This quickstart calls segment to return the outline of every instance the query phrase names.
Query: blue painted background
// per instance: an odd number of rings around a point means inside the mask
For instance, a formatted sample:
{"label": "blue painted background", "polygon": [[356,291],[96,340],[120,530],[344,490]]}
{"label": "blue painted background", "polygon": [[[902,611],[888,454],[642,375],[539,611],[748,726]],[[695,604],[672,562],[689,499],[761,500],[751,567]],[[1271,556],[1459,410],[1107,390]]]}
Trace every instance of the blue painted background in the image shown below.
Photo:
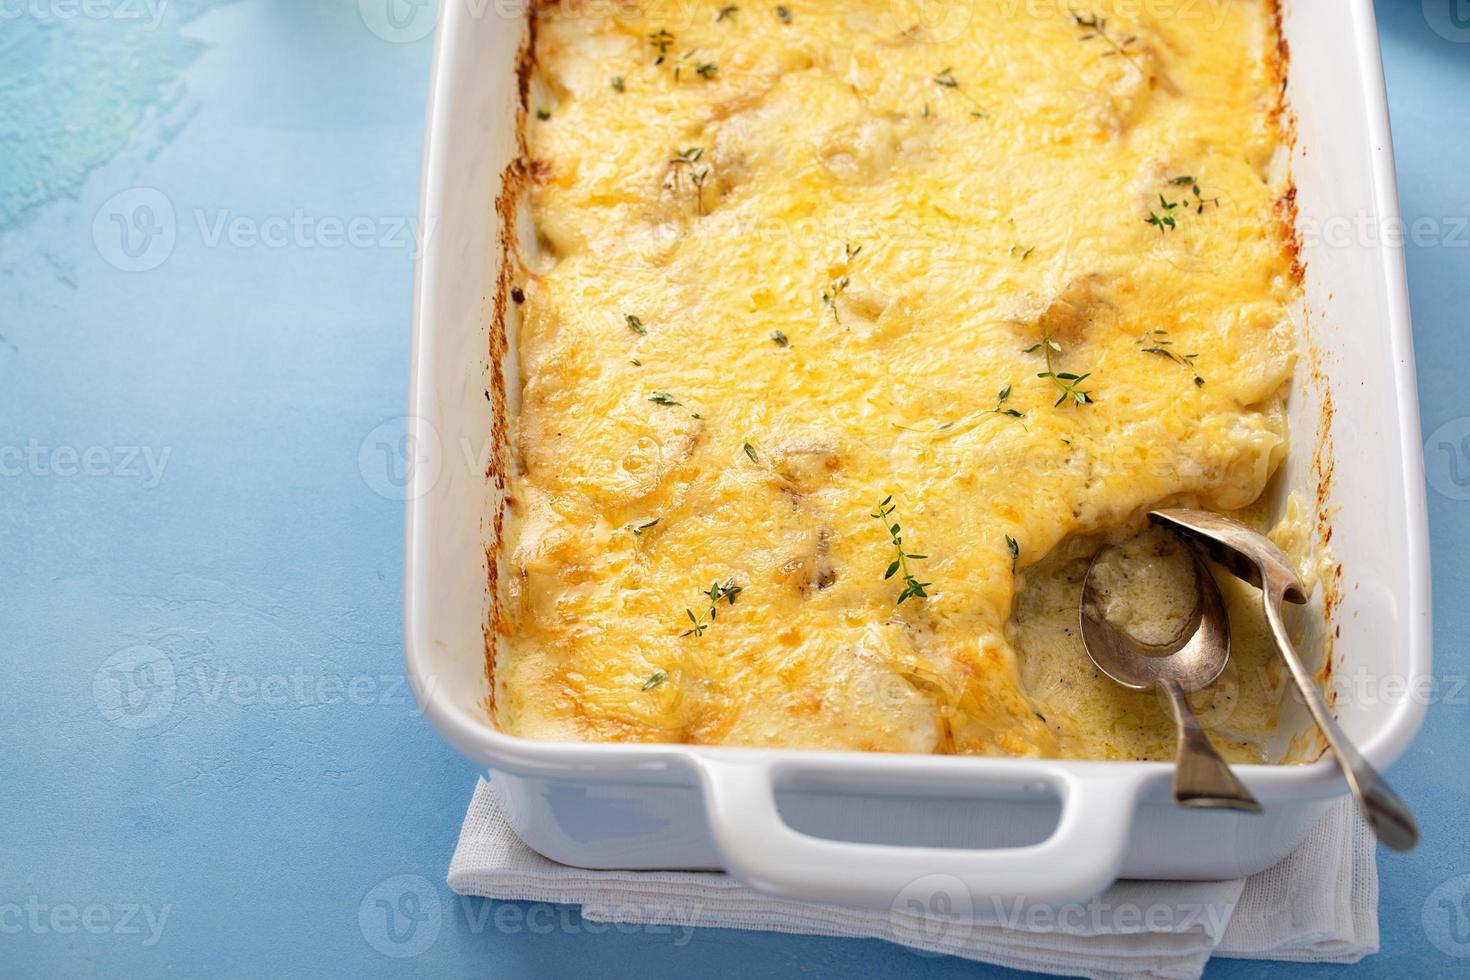
{"label": "blue painted background", "polygon": [[[383,0],[90,0],[0,2],[0,708],[0,974],[20,976],[386,974],[533,976],[636,971],[654,977],[701,975],[1005,974],[876,943],[699,930],[694,935],[591,927],[566,910],[453,899],[441,881],[476,774],[417,716],[400,664],[401,506],[372,448],[404,410],[416,195],[433,7],[402,2],[390,21]],[[1381,860],[1383,951],[1359,971],[1389,977],[1470,970],[1470,819],[1465,807],[1470,710],[1452,681],[1467,674],[1470,415],[1463,393],[1465,311],[1470,308],[1470,180],[1470,12],[1460,0],[1379,0],[1405,217],[1433,219],[1437,232],[1407,247],[1430,474],[1438,673],[1449,682],[1394,782],[1417,805],[1426,840],[1415,854]],[[440,903],[420,904],[419,956],[399,961],[374,903],[385,895],[407,914],[399,875],[424,876]],[[1328,970],[1221,961],[1210,976],[1307,975]]]}

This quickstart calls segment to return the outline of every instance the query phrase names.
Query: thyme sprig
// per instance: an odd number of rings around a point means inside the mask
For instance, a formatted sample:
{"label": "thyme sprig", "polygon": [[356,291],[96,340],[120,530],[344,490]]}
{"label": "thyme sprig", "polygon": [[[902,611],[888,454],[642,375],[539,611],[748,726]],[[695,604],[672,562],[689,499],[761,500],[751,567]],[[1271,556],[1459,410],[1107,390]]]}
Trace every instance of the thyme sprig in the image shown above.
{"label": "thyme sprig", "polygon": [[674,181],[675,188],[677,188],[681,174],[687,170],[690,182],[694,189],[697,217],[704,217],[702,189],[712,170],[711,166],[699,166],[704,151],[702,147],[695,146],[682,150],[675,148],[669,162]]}
{"label": "thyme sprig", "polygon": [[1116,37],[1108,32],[1106,19],[1096,14],[1082,15],[1074,9],[1068,9],[1073,22],[1082,32],[1078,40],[1085,43],[1094,40],[1101,40],[1110,48],[1103,53],[1102,57],[1122,56],[1142,74],[1143,70],[1133,57],[1132,52],[1138,41],[1138,37],[1132,35]]}
{"label": "thyme sprig", "polygon": [[995,406],[989,409],[975,411],[957,420],[942,423],[931,429],[920,429],[893,422],[894,427],[906,431],[936,437],[947,435],[972,427],[987,415],[999,415],[1021,420],[1026,418],[1028,414],[1007,405],[1012,395],[1012,385],[1008,384],[999,390]]}
{"label": "thyme sprig", "polygon": [[696,212],[697,216],[702,218],[704,215],[704,209],[702,195],[702,189],[706,180],[710,174],[710,168],[705,168],[691,173],[691,182],[695,188],[696,202]]}
{"label": "thyme sprig", "polygon": [[891,494],[883,499],[875,510],[870,516],[882,523],[889,534],[897,555],[896,559],[889,565],[883,577],[885,581],[900,573],[905,584],[896,601],[900,605],[909,598],[928,598],[927,588],[933,583],[919,581],[912,573],[907,562],[911,560],[925,560],[927,555],[906,552],[904,548],[901,525],[891,517],[897,511]]}
{"label": "thyme sprig", "polygon": [[946,422],[940,424],[931,429],[923,429],[904,425],[900,423],[892,423],[894,428],[909,432],[936,437],[958,431],[961,427],[975,422],[985,414],[989,414],[989,410],[972,413],[954,421]]}
{"label": "thyme sprig", "polygon": [[1163,194],[1159,194],[1159,201],[1162,208],[1162,213],[1156,213],[1151,209],[1146,223],[1157,227],[1161,234],[1174,230],[1178,226],[1173,212],[1180,206],[1180,202],[1172,202],[1166,199]]}
{"label": "thyme sprig", "polygon": [[1195,360],[1199,357],[1198,353],[1186,354],[1182,355],[1171,349],[1173,341],[1169,339],[1167,330],[1157,328],[1144,335],[1139,341],[1142,352],[1162,356],[1188,369],[1192,373],[1194,384],[1198,387],[1204,386],[1205,381],[1196,370]]}
{"label": "thyme sprig", "polygon": [[702,593],[709,598],[709,608],[704,615],[698,616],[690,609],[686,608],[686,615],[693,626],[679,635],[683,637],[693,636],[701,637],[717,617],[718,606],[721,601],[727,601],[730,606],[734,606],[737,596],[745,590],[731,578],[724,583],[714,582],[709,589]]}
{"label": "thyme sprig", "polygon": [[[842,325],[837,305],[837,300],[846,290],[850,284],[850,276],[845,274],[831,281],[821,297],[823,304],[831,309],[836,323]],[[864,250],[862,245],[853,246],[849,243],[844,243],[845,265],[850,266],[853,261]]]}
{"label": "thyme sprig", "polygon": [[970,115],[976,118],[988,118],[988,113],[981,104],[967,92],[961,89],[959,81],[955,78],[952,68],[947,67],[934,75],[932,80],[939,86],[953,91],[973,107]]}
{"label": "thyme sprig", "polygon": [[1038,373],[1037,378],[1050,378],[1062,391],[1053,407],[1058,407],[1069,400],[1079,407],[1094,402],[1090,390],[1080,388],[1081,383],[1091,376],[1090,372],[1079,375],[1071,372],[1057,372],[1053,363],[1053,355],[1062,354],[1062,346],[1050,336],[1049,331],[1043,323],[1043,336],[1042,341],[1025,349],[1024,353],[1031,353],[1039,350],[1043,350],[1047,371]]}
{"label": "thyme sprig", "polygon": [[715,63],[698,60],[695,56],[696,52],[691,50],[679,58],[675,64],[673,75],[675,83],[680,81],[683,68],[691,63],[696,74],[706,80],[711,80],[718,74],[719,68]]}
{"label": "thyme sprig", "polygon": [[835,322],[840,325],[841,321],[836,302],[850,284],[850,276],[844,275],[828,283],[828,288],[822,294],[822,302],[832,310]]}
{"label": "thyme sprig", "polygon": [[1206,205],[1219,206],[1219,197],[1204,198],[1198,183],[1193,176],[1184,175],[1168,179],[1168,184],[1172,186],[1189,186],[1194,200],[1183,198],[1177,201],[1172,201],[1165,197],[1163,193],[1159,193],[1159,202],[1163,213],[1156,213],[1151,209],[1145,222],[1158,228],[1161,234],[1177,229],[1177,215],[1193,210],[1197,214],[1203,214]]}
{"label": "thyme sprig", "polygon": [[666,59],[667,54],[675,39],[674,35],[663,28],[656,32],[648,35],[650,43],[657,52],[657,57],[653,63],[660,66]]}
{"label": "thyme sprig", "polygon": [[1207,204],[1219,205],[1219,197],[1209,198],[1203,198],[1200,187],[1195,177],[1191,175],[1181,175],[1170,179],[1169,184],[1177,186],[1190,186],[1192,195],[1195,199],[1194,206],[1196,213],[1202,214]]}

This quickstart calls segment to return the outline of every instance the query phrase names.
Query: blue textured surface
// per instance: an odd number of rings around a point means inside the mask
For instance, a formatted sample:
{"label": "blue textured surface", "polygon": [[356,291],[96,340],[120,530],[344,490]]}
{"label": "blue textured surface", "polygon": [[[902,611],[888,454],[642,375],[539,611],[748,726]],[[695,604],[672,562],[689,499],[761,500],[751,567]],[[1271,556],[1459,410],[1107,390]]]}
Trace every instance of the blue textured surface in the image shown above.
{"label": "blue textured surface", "polygon": [[[476,774],[418,716],[401,676],[401,507],[360,449],[379,424],[403,413],[421,124],[430,48],[420,21],[384,21],[379,0],[242,0],[238,3],[32,0],[5,5],[0,21],[0,646],[0,974],[23,976],[182,975],[499,975],[1002,975],[1007,972],[918,955],[881,943],[707,931],[601,930],[560,909],[453,900],[441,881]],[[1383,951],[1358,968],[1364,975],[1394,977],[1470,970],[1470,858],[1466,796],[1470,735],[1465,693],[1468,574],[1461,552],[1470,529],[1470,422],[1463,394],[1464,312],[1470,305],[1470,180],[1470,18],[1459,0],[1379,0],[1405,217],[1434,219],[1438,232],[1407,246],[1430,473],[1438,675],[1449,682],[1394,781],[1422,819],[1426,840],[1414,855],[1381,858]],[[377,897],[401,898],[397,875],[426,876],[443,905],[434,941],[412,961],[384,956]],[[1329,969],[1219,961],[1210,976],[1308,975]]]}

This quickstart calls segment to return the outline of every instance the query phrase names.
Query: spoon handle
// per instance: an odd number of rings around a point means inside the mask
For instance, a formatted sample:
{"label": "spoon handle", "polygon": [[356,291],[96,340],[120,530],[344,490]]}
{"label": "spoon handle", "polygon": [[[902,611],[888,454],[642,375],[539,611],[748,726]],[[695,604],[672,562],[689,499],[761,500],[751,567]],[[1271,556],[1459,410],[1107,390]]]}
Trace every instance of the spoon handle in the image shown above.
{"label": "spoon handle", "polygon": [[1379,840],[1392,849],[1406,852],[1418,843],[1419,831],[1412,813],[1372,765],[1356,748],[1339,727],[1316,684],[1298,656],[1288,636],[1280,611],[1282,596],[1263,591],[1266,615],[1274,638],[1307,707],[1342,769],[1358,807]]}
{"label": "spoon handle", "polygon": [[1178,737],[1178,750],[1172,794],[1177,805],[1196,808],[1227,808],[1260,813],[1260,804],[1214,749],[1190,708],[1183,690],[1174,680],[1162,679],[1159,683],[1168,696],[1176,722]]}

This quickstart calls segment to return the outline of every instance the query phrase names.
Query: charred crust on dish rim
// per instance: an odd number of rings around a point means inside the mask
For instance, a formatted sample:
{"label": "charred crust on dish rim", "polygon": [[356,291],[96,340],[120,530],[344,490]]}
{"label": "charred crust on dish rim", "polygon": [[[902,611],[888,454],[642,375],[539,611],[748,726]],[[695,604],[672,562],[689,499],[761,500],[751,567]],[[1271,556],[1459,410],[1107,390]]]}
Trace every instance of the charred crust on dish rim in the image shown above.
{"label": "charred crust on dish rim", "polygon": [[[1336,508],[1331,502],[1336,463],[1332,433],[1335,412],[1331,382],[1323,364],[1323,352],[1308,330],[1312,311],[1305,308],[1300,340],[1307,362],[1307,386],[1320,395],[1320,405],[1310,467],[1316,485],[1311,516],[1312,534],[1318,553],[1330,559],[1320,578],[1323,596],[1322,618],[1324,626],[1322,659],[1316,678],[1330,704],[1335,704],[1336,692],[1327,684],[1334,671],[1335,642],[1341,632],[1338,620],[1343,596],[1341,563],[1331,560],[1329,548],[1333,536],[1332,515]],[[1297,119],[1289,101],[1287,88],[1291,58],[1283,23],[1281,0],[1270,0],[1271,20],[1276,42],[1266,55],[1267,65],[1276,89],[1276,98],[1269,115],[1281,139],[1289,149],[1307,151],[1298,145]],[[1308,265],[1303,257],[1299,224],[1298,191],[1293,175],[1288,171],[1285,190],[1277,198],[1274,209],[1294,283],[1299,287],[1305,286]],[[1327,748],[1319,737],[1319,757]]]}
{"label": "charred crust on dish rim", "polygon": [[1288,176],[1288,186],[1278,197],[1274,203],[1274,214],[1282,235],[1284,253],[1290,264],[1290,272],[1293,282],[1299,287],[1305,285],[1306,265],[1301,255],[1301,243],[1298,225],[1297,189],[1293,179]]}
{"label": "charred crust on dish rim", "polygon": [[[1268,115],[1284,146],[1290,150],[1298,147],[1297,119],[1289,101],[1287,90],[1290,64],[1290,52],[1283,28],[1282,12],[1279,0],[1270,0],[1270,19],[1276,42],[1265,56],[1266,68],[1275,89],[1275,98]],[[1275,213],[1294,281],[1299,287],[1305,283],[1305,265],[1301,257],[1301,240],[1298,226],[1297,189],[1293,175],[1288,171],[1285,189],[1275,203]]]}
{"label": "charred crust on dish rim", "polygon": [[526,19],[526,36],[517,55],[516,158],[501,174],[501,190],[495,201],[495,217],[499,230],[497,246],[498,272],[488,325],[486,396],[492,416],[491,448],[484,478],[491,487],[493,503],[489,528],[482,528],[486,562],[488,610],[484,632],[484,658],[488,692],[483,706],[493,720],[496,694],[496,662],[500,638],[508,635],[509,625],[503,601],[500,560],[504,540],[506,511],[512,508],[508,479],[510,434],[505,361],[509,350],[507,316],[509,302],[523,303],[526,295],[517,281],[523,268],[516,235],[516,220],[519,204],[528,180],[526,130],[530,83],[533,72],[537,22],[535,3]]}

